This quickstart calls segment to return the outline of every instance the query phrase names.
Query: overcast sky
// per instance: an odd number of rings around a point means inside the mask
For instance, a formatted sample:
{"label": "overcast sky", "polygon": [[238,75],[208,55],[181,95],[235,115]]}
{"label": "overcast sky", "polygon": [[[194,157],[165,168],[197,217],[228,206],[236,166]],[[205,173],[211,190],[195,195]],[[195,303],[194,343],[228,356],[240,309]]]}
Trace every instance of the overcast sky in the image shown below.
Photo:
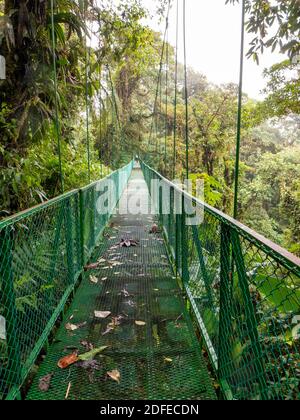
{"label": "overcast sky", "polygon": [[[188,64],[197,70],[205,74],[210,81],[218,84],[231,82],[238,83],[239,73],[240,32],[241,24],[241,6],[225,5],[225,0],[186,0],[187,10],[187,54]],[[264,88],[265,82],[262,75],[264,68],[269,67],[273,64],[284,60],[286,57],[282,54],[265,51],[263,56],[261,56],[259,66],[251,59],[246,59],[245,63],[244,86],[244,91],[254,98],[261,99],[260,91]],[[170,40],[171,44],[175,45],[176,33],[176,1],[174,1],[175,5],[171,13],[170,20]],[[182,10],[183,0],[179,0],[180,8],[180,42],[179,51],[180,59],[182,62]],[[153,29],[163,31],[165,22],[159,24],[154,18],[146,22]],[[146,7],[151,10],[154,3],[152,0],[143,0]],[[247,36],[246,43],[246,50],[247,52],[251,37]]]}

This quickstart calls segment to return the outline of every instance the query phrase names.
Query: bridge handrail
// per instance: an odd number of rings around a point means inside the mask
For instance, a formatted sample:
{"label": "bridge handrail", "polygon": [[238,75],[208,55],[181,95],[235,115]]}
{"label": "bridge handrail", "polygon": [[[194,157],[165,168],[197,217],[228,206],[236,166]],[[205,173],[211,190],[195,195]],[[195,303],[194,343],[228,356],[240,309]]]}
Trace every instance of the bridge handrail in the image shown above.
{"label": "bridge handrail", "polygon": [[[127,165],[113,172],[106,177],[85,187],[71,191],[53,199],[0,221],[0,399],[15,399],[30,370],[36,361],[67,301],[74,291],[86,263],[90,257],[127,183],[133,167],[133,160]],[[109,208],[98,214],[97,209],[101,196],[107,189],[107,180],[113,180],[117,195],[114,200],[108,200]]]}
{"label": "bridge handrail", "polygon": [[256,243],[284,265],[291,270],[295,270],[296,274],[300,276],[300,258],[290,252],[242,223],[221,211],[211,206],[182,189],[177,185],[166,178],[154,169],[149,166],[145,162],[141,162],[143,166],[155,173],[157,177],[164,181],[168,186],[184,196],[195,204],[204,208],[204,210],[208,212],[221,221],[229,225],[246,238]]}
{"label": "bridge handrail", "polygon": [[[300,399],[299,389],[300,379],[297,366],[300,358],[300,260],[289,252],[250,229],[246,226],[184,191],[177,185],[168,180],[145,163],[140,162],[152,197],[158,211],[160,222],[166,237],[171,259],[186,292],[205,347],[223,394],[228,399]],[[177,200],[182,200],[182,209],[187,202],[204,210],[203,221],[196,226],[188,223],[188,216],[185,211],[176,212]],[[164,210],[165,195],[170,193],[170,212]],[[151,188],[151,180],[159,180],[162,188]]]}

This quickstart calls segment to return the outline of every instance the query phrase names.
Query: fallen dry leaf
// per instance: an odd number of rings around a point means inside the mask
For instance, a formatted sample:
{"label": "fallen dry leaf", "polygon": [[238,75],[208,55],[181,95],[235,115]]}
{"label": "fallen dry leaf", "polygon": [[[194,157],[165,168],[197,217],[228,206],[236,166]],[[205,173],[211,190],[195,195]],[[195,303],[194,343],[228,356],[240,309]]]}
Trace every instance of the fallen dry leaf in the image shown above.
{"label": "fallen dry leaf", "polygon": [[139,241],[138,240],[128,239],[121,239],[120,243],[119,244],[120,247],[135,247],[139,245]]}
{"label": "fallen dry leaf", "polygon": [[88,351],[92,350],[94,349],[94,345],[91,343],[85,340],[81,340],[83,341],[80,341],[80,344]]}
{"label": "fallen dry leaf", "polygon": [[82,361],[77,363],[77,366],[87,370],[100,370],[101,366],[99,362],[93,359],[92,360]]}
{"label": "fallen dry leaf", "polygon": [[144,326],[147,324],[143,321],[135,321],[135,324],[138,326]]}
{"label": "fallen dry leaf", "polygon": [[66,393],[65,398],[66,401],[68,399],[71,387],[71,382],[69,382]]}
{"label": "fallen dry leaf", "polygon": [[107,311],[94,311],[94,314],[96,318],[103,319],[107,318],[110,314],[111,316],[111,312]]}
{"label": "fallen dry leaf", "polygon": [[119,295],[123,295],[125,297],[130,297],[130,296],[129,292],[125,289],[123,289]]}
{"label": "fallen dry leaf", "polygon": [[51,382],[52,376],[53,378],[53,373],[51,373],[39,379],[39,389],[43,392],[47,392],[49,390]]}
{"label": "fallen dry leaf", "polygon": [[173,361],[173,359],[166,357],[164,359],[165,362],[172,363]]}
{"label": "fallen dry leaf", "polygon": [[85,271],[97,269],[98,268],[100,263],[98,261],[97,263],[93,263],[84,267],[84,269]]}
{"label": "fallen dry leaf", "polygon": [[77,325],[69,323],[68,322],[65,326],[66,330],[70,331],[74,331],[78,329]]}
{"label": "fallen dry leaf", "polygon": [[155,234],[159,233],[159,228],[157,224],[153,224],[149,232],[151,234]]}
{"label": "fallen dry leaf", "polygon": [[107,371],[107,375],[113,380],[119,383],[120,383],[120,379],[121,377],[120,372],[116,369],[108,372]]}
{"label": "fallen dry leaf", "polygon": [[98,282],[98,278],[96,276],[92,276],[91,274],[90,278],[90,281],[95,284],[99,283]]}
{"label": "fallen dry leaf", "polygon": [[75,363],[79,360],[76,352],[66,356],[59,360],[58,365],[59,368],[64,369],[65,369],[69,366]]}
{"label": "fallen dry leaf", "polygon": [[114,328],[109,326],[108,325],[106,329],[102,334],[102,336],[106,335],[112,331],[114,330]]}
{"label": "fallen dry leaf", "polygon": [[87,325],[87,322],[83,322],[83,323],[76,324],[68,323],[65,325],[65,328],[69,331],[74,331]]}

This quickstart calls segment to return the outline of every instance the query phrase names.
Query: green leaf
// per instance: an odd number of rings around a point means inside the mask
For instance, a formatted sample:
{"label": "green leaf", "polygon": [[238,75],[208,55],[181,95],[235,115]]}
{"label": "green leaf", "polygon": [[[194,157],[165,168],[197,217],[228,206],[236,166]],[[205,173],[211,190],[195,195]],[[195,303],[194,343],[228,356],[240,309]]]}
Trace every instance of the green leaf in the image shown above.
{"label": "green leaf", "polygon": [[102,346],[102,347],[94,349],[88,352],[78,356],[78,359],[82,361],[88,361],[93,360],[95,356],[105,350],[109,346]]}
{"label": "green leaf", "polygon": [[261,275],[256,277],[255,282],[257,287],[259,291],[271,305],[273,305],[279,312],[286,313],[292,312],[297,313],[299,312],[300,304],[300,291],[292,288],[288,285],[284,279],[273,278],[271,277]]}

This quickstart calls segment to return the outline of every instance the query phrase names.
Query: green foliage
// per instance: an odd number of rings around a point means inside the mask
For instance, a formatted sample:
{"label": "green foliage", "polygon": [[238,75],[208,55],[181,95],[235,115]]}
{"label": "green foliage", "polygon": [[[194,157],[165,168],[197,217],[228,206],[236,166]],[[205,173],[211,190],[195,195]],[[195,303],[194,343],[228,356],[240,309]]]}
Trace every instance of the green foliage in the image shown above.
{"label": "green foliage", "polygon": [[[287,52],[290,57],[296,56],[300,52],[299,1],[297,0],[277,0],[273,1],[267,0],[245,0],[246,11],[248,15],[247,30],[250,34],[254,34],[251,42],[251,46],[248,52],[248,56],[252,56],[257,62],[259,53],[263,53],[265,48],[269,48],[273,51],[278,47],[282,53]],[[226,4],[230,3],[234,4],[242,2],[239,0],[226,0]]]}
{"label": "green foliage", "polygon": [[277,117],[291,114],[300,115],[300,104],[299,100],[300,94],[300,84],[299,71],[297,71],[298,64],[293,64],[288,60],[287,60],[273,66],[269,69],[264,71],[264,75],[267,80],[267,86],[264,91],[268,96],[265,102],[265,106],[268,113],[271,117]]}
{"label": "green foliage", "polygon": [[[204,193],[205,202],[214,207],[218,207],[221,203],[222,199],[222,185],[214,178],[205,173],[201,173],[203,174],[192,174],[191,173],[190,178],[193,183],[193,187],[195,188],[197,180],[201,180],[203,181],[204,189],[203,193]],[[196,190],[194,190],[192,194],[196,195]]]}

